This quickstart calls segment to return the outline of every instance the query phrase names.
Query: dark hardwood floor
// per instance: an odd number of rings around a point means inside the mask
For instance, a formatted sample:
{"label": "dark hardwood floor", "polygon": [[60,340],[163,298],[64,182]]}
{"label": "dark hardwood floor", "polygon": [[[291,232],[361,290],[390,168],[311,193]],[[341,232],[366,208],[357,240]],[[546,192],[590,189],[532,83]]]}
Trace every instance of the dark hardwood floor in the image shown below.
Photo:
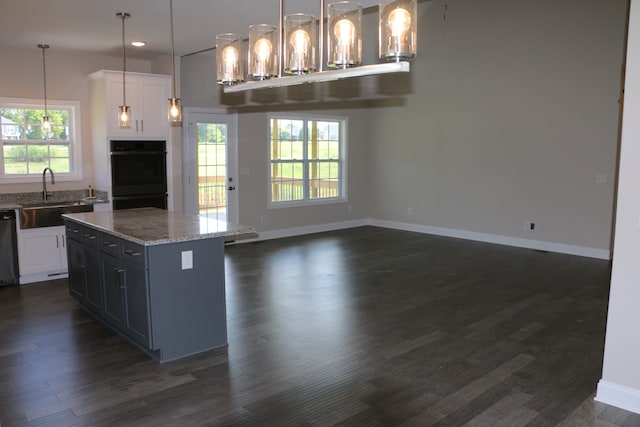
{"label": "dark hardwood floor", "polygon": [[0,288],[0,422],[1,426],[326,426],[640,426],[640,416],[592,401],[601,370],[609,284],[610,264],[605,261],[371,227],[226,247],[228,347],[166,364],[154,362],[78,308],[68,294],[66,279],[16,287]]}

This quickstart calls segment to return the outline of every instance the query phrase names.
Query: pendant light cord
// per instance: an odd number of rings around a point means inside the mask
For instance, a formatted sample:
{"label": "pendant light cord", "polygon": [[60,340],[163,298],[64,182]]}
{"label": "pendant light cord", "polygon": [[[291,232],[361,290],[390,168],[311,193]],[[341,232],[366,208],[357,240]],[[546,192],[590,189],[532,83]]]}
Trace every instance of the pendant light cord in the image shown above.
{"label": "pendant light cord", "polygon": [[130,16],[128,13],[122,12],[117,14],[122,18],[122,42],[123,64],[123,106],[127,107],[126,106],[126,61],[125,38],[125,19]]}
{"label": "pendant light cord", "polygon": [[278,34],[278,77],[282,77],[283,73],[284,38],[283,33],[284,29],[283,26],[284,7],[283,0],[279,0],[279,11]]}
{"label": "pendant light cord", "polygon": [[320,9],[319,32],[319,60],[318,58],[319,63],[317,68],[320,72],[324,71],[324,58],[323,60],[324,54],[324,0],[320,0]]}
{"label": "pendant light cord", "polygon": [[172,97],[175,101],[176,97],[176,84],[175,61],[174,38],[173,14],[173,2],[174,1],[170,0],[170,23],[171,35],[172,57],[171,55],[172,63],[172,77],[173,75]]}
{"label": "pendant light cord", "polygon": [[49,45],[45,44],[39,44],[38,47],[42,49],[43,74],[44,90],[44,98],[45,116],[48,116],[47,101],[47,92],[46,75],[45,54],[45,49],[49,48]]}

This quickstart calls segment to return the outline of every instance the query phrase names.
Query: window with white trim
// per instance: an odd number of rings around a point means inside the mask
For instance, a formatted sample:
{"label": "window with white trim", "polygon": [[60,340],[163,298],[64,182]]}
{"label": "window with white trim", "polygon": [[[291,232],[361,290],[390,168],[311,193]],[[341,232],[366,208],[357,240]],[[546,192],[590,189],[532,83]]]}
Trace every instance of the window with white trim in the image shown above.
{"label": "window with white trim", "polygon": [[0,98],[0,142],[2,146],[0,152],[0,182],[34,182],[41,178],[43,170],[48,167],[54,171],[57,180],[78,180],[82,178],[80,144],[77,137],[80,133],[79,124],[79,101],[50,101],[47,111],[51,125],[48,131],[42,128],[42,118],[45,114],[42,102],[37,100]]}
{"label": "window with white trim", "polygon": [[345,200],[345,185],[346,119],[324,118],[310,118],[294,116],[270,116],[270,206],[274,207],[332,202]]}

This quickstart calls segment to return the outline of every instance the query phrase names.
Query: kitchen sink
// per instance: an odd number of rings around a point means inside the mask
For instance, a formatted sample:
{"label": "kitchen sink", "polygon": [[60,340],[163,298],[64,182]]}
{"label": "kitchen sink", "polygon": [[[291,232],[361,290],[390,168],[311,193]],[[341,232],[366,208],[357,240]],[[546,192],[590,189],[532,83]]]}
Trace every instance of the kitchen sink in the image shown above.
{"label": "kitchen sink", "polygon": [[60,202],[43,201],[37,203],[20,205],[20,229],[26,229],[65,225],[61,214],[84,212],[93,212],[93,204],[80,201]]}

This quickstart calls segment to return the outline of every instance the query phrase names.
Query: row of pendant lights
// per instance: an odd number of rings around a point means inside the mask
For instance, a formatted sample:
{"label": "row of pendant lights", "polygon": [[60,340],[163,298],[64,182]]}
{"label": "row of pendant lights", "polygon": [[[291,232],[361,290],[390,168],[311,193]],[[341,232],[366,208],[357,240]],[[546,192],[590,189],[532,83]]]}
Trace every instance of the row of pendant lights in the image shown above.
{"label": "row of pendant lights", "polygon": [[[173,0],[169,0],[171,40],[172,51],[171,55],[172,63],[172,97],[168,99],[168,113],[167,113],[169,124],[173,127],[182,127],[182,107],[180,98],[176,98],[176,84],[175,61],[174,35],[173,22]],[[122,77],[123,85],[123,105],[119,106],[118,111],[119,127],[123,129],[129,129],[131,126],[131,108],[126,103],[126,67],[125,20],[131,17],[130,13],[123,12],[119,12],[115,15],[122,21],[122,37],[123,69]]]}
{"label": "row of pendant lights", "polygon": [[[248,68],[246,75],[246,80],[262,80],[289,75],[301,75],[323,70],[323,64],[316,66],[316,56],[322,59],[324,15],[319,22],[313,15],[299,13],[283,16],[284,26],[282,30],[282,12],[279,26],[263,24],[249,26],[248,50],[246,55]],[[409,61],[414,58],[416,53],[417,11],[417,0],[379,0],[379,62]],[[327,66],[333,69],[344,69],[362,65],[362,5],[347,0],[328,4],[327,59]],[[245,81],[243,50],[244,36],[230,33],[216,35],[217,83],[223,85],[234,85]],[[321,14],[324,8],[323,0],[321,0]],[[318,26],[320,30],[320,41],[318,42]]]}
{"label": "row of pendant lights", "polygon": [[[278,26],[265,24],[253,25],[249,27],[248,69],[247,80],[264,80],[282,76],[283,72],[288,75],[301,75],[323,70],[322,64],[316,67],[318,23],[315,16],[299,13],[282,16],[282,0],[280,0],[280,22]],[[390,62],[409,61],[416,56],[417,0],[379,0],[379,62]],[[336,69],[344,69],[362,65],[362,5],[349,1],[340,1],[328,5],[327,66]],[[243,36],[231,33],[216,35],[217,84],[232,85],[245,81],[245,77],[242,56]],[[182,127],[182,107],[180,98],[176,98],[174,37],[173,22],[173,0],[169,0],[172,55],[172,96],[168,101],[168,120],[171,126]],[[122,22],[123,82],[123,104],[118,107],[119,128],[131,128],[131,109],[126,102],[126,71],[125,20],[132,15],[125,12],[115,14]],[[47,107],[45,50],[50,46],[46,44],[38,44],[38,48],[42,49],[43,65],[45,114],[42,121],[43,130],[49,132],[50,125]],[[323,31],[324,16],[320,21],[320,57],[322,61]],[[321,0],[321,14],[325,3]]]}
{"label": "row of pendant lights", "polygon": [[[171,126],[179,127],[182,126],[182,107],[180,98],[176,98],[175,65],[174,35],[173,26],[173,0],[169,0],[170,12],[171,37],[172,53],[172,96],[168,101],[168,120]],[[119,12],[115,15],[122,21],[122,43],[123,65],[122,75],[123,99],[123,104],[118,107],[118,119],[119,127],[123,129],[129,129],[131,126],[131,108],[127,105],[126,98],[126,67],[125,20],[131,17],[130,13],[123,12]],[[46,64],[45,61],[45,49],[51,47],[47,44],[39,44],[36,46],[42,50],[44,93],[44,104],[45,114],[42,119],[42,127],[46,135],[50,131],[51,127],[47,106]]]}

